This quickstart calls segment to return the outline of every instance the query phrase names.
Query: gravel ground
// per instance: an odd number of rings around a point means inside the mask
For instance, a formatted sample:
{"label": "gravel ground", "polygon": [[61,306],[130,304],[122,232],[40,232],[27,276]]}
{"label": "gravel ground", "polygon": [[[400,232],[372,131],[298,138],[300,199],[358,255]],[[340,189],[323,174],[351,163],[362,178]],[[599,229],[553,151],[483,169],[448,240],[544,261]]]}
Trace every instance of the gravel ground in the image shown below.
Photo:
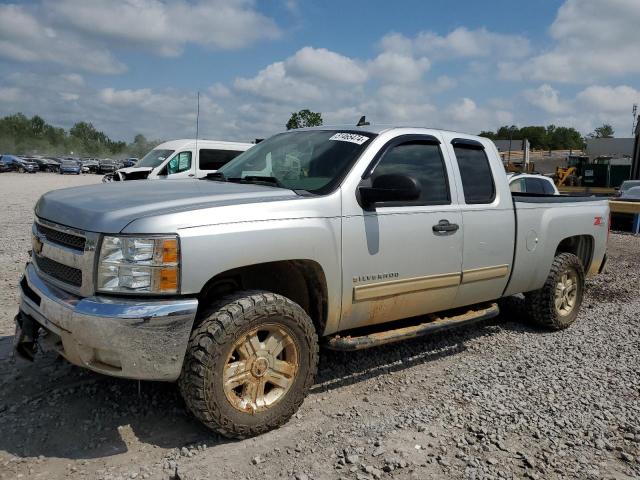
{"label": "gravel ground", "polygon": [[290,478],[302,479],[559,478],[640,478],[640,295],[640,237],[612,233],[609,248],[610,261],[604,274],[590,281],[582,311],[576,324],[562,333],[543,332],[524,326],[522,305],[516,298],[496,321],[395,345],[349,354],[322,351],[319,380],[297,415],[285,427],[254,439],[230,442],[206,431],[186,413],[173,385],[117,380],[80,370],[50,355],[42,355],[32,364],[11,360],[12,318],[17,309],[16,288],[28,248],[32,206],[40,194],[49,189],[100,181],[98,176],[63,177],[45,174],[32,175],[0,174],[0,226],[0,376],[0,479],[31,478],[133,479],[137,478],[234,479]]}

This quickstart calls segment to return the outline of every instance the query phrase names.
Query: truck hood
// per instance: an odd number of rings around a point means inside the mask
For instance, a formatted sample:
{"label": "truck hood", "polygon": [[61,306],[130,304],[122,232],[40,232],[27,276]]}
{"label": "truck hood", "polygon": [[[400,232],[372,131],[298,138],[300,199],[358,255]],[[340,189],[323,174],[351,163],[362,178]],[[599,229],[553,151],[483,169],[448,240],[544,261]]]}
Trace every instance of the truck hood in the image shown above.
{"label": "truck hood", "polygon": [[46,193],[37,202],[35,212],[38,217],[57,223],[82,230],[104,233],[120,233],[130,222],[146,217],[178,213],[223,206],[268,202],[300,198],[294,191],[260,185],[227,183],[213,181],[188,179],[155,182],[147,181],[116,182],[57,190]]}

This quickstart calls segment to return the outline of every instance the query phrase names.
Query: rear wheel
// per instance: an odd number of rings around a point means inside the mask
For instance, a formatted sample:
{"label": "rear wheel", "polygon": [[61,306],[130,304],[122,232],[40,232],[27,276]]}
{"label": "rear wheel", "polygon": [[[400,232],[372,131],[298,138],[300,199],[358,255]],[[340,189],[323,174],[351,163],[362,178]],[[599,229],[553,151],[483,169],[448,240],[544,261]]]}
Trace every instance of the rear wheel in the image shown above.
{"label": "rear wheel", "polygon": [[576,319],[582,302],[584,290],[584,270],[580,259],[575,255],[568,253],[561,253],[555,257],[548,277],[544,285],[541,289],[526,294],[526,305],[531,319],[534,324],[554,330],[561,330],[571,325]]}
{"label": "rear wheel", "polygon": [[190,411],[209,428],[229,437],[244,438],[260,434],[283,425],[298,409],[313,383],[317,369],[318,355],[318,341],[312,321],[300,306],[285,297],[268,292],[250,291],[226,297],[203,313],[201,322],[192,333],[179,384],[182,395]]}

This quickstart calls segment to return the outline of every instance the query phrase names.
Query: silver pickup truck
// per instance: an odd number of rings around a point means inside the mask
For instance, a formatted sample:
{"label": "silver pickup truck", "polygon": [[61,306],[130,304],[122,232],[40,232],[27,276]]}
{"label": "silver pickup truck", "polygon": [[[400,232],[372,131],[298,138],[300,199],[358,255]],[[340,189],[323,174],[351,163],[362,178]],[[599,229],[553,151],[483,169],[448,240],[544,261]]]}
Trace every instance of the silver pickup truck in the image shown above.
{"label": "silver pickup truck", "polygon": [[576,318],[582,301],[585,277],[603,270],[609,222],[608,202],[590,198],[511,193],[497,150],[491,141],[475,136],[423,128],[363,127],[302,129],[279,134],[251,148],[207,178],[164,182],[129,181],[59,190],[42,195],[36,206],[31,257],[21,282],[21,304],[16,320],[16,352],[31,359],[39,346],[54,349],[72,363],[108,375],[136,379],[177,381],[189,410],[208,427],[229,436],[240,438],[258,434],[283,424],[294,413],[313,384],[321,343],[329,349],[351,350],[384,344],[496,316],[500,298],[524,292],[531,322],[550,329],[566,329]]}

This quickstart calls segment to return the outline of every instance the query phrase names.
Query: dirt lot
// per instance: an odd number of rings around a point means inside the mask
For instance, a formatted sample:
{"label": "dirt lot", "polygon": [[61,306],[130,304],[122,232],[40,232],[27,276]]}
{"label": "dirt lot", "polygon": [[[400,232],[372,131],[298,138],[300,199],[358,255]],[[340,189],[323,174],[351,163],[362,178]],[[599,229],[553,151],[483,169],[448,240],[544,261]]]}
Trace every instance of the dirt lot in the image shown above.
{"label": "dirt lot", "polygon": [[229,441],[209,433],[186,413],[173,385],[117,380],[86,372],[50,355],[40,356],[33,365],[11,359],[12,320],[17,308],[16,288],[28,251],[33,205],[41,193],[54,188],[99,182],[100,176],[63,177],[51,174],[0,174],[0,393],[0,479],[30,478],[131,479],[139,478],[232,479],[288,478],[302,479],[559,478],[640,478],[640,238],[613,233],[610,242],[610,260],[606,273],[589,282],[582,313],[574,326],[561,333],[542,332],[526,327],[518,300],[497,321],[396,345],[350,354],[323,351],[318,382],[295,418],[279,430],[245,441]]}

